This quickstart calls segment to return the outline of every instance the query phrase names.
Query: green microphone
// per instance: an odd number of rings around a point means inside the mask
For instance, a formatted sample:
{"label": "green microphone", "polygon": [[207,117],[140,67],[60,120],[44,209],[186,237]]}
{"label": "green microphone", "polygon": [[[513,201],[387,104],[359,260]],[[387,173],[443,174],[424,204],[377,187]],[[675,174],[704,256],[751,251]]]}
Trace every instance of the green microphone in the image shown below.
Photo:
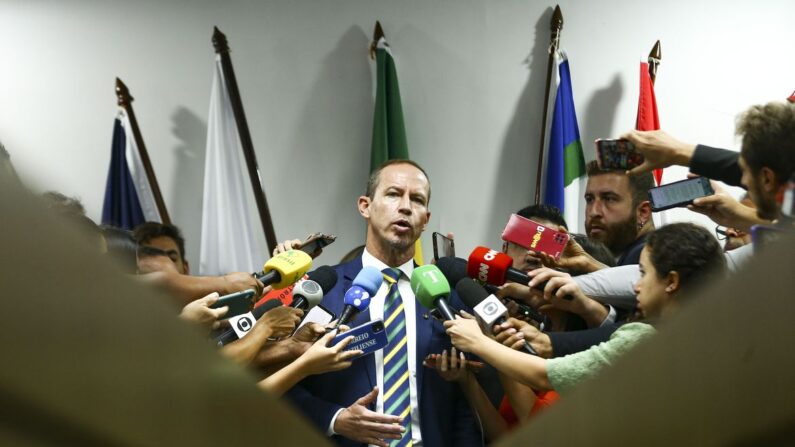
{"label": "green microphone", "polygon": [[455,320],[454,315],[447,301],[451,291],[448,281],[438,267],[434,265],[424,265],[414,269],[411,279],[411,287],[418,301],[426,308],[437,308],[446,320]]}

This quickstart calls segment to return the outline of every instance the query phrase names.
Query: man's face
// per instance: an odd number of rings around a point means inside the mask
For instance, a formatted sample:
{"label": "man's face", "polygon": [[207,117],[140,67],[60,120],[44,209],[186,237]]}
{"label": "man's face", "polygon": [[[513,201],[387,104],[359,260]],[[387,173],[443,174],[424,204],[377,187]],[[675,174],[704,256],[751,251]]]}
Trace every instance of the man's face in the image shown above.
{"label": "man's face", "polygon": [[637,237],[638,230],[636,213],[633,206],[628,176],[617,173],[607,173],[589,177],[587,184],[585,196],[586,206],[586,216],[585,226],[588,236],[603,243],[616,255],[625,250]]}
{"label": "man's face", "polygon": [[741,155],[738,162],[742,171],[741,184],[746,187],[750,200],[756,205],[757,213],[760,218],[771,220],[778,218],[778,205],[776,202],[776,188],[771,186],[773,181],[765,178],[764,168],[755,174]]}
{"label": "man's face", "polygon": [[184,260],[177,244],[173,239],[167,236],[160,236],[155,238],[150,239],[141,245],[145,247],[150,247],[158,249],[165,253],[174,264],[178,272],[184,274],[189,274],[189,267],[187,261]]}
{"label": "man's face", "polygon": [[427,207],[430,188],[428,180],[420,170],[410,164],[396,164],[385,167],[380,173],[378,183],[372,199],[365,196],[359,197],[359,211],[368,223],[368,238],[374,237],[376,243],[386,243],[391,249],[399,251],[410,249],[421,234],[429,220],[430,214]]}

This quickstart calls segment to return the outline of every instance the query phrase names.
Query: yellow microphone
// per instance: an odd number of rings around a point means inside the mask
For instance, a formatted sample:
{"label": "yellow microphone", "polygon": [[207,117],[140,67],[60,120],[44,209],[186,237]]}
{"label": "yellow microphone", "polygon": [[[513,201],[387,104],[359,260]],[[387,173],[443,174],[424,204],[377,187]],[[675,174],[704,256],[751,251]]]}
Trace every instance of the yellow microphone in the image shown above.
{"label": "yellow microphone", "polygon": [[312,266],[312,258],[306,253],[300,250],[291,250],[277,254],[265,263],[262,271],[254,274],[265,286],[272,285],[274,289],[281,289],[287,287],[301,279],[304,275]]}

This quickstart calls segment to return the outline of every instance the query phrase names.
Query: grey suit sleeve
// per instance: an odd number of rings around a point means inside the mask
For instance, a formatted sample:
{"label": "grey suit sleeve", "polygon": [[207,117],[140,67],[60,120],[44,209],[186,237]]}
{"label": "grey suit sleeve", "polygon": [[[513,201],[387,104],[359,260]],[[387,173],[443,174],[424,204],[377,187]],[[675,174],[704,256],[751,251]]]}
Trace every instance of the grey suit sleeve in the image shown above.
{"label": "grey suit sleeve", "polygon": [[586,295],[604,304],[610,305],[618,309],[627,310],[634,310],[637,302],[634,286],[640,276],[638,265],[632,264],[616,267],[603,269],[587,274],[574,277],[575,281]]}

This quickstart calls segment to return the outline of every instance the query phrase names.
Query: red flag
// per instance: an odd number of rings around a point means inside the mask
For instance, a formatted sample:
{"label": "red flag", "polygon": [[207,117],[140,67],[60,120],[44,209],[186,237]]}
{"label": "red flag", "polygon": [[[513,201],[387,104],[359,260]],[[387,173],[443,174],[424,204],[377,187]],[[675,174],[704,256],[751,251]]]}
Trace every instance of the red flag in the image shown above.
{"label": "red flag", "polygon": [[795,103],[795,91],[793,91],[793,93],[788,99],[789,102]]}
{"label": "red flag", "polygon": [[[644,131],[655,130],[659,130],[660,126],[654,89],[654,85],[649,74],[649,64],[646,62],[640,62],[640,89],[636,125],[636,130]],[[663,171],[661,168],[654,170],[654,177],[657,185],[660,185]]]}

